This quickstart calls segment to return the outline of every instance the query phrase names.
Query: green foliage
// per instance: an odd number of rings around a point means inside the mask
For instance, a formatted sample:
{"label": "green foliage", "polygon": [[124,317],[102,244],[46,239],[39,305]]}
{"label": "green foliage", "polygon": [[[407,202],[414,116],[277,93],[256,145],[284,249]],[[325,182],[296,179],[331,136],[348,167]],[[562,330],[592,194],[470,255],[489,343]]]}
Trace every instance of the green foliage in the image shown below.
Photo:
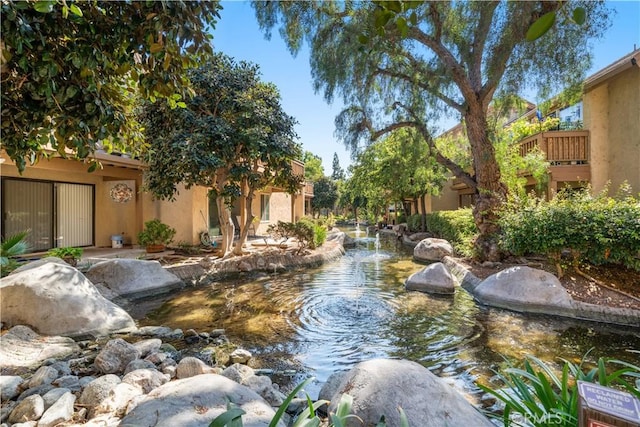
{"label": "green foliage", "polygon": [[[210,188],[210,195],[216,198],[222,234],[222,248],[225,256],[231,249],[234,237],[230,225],[230,208],[240,195],[251,201],[257,191],[269,186],[279,187],[292,194],[299,190],[303,177],[294,174],[292,161],[301,157],[301,146],[295,142],[295,119],[284,112],[278,90],[273,84],[260,82],[259,66],[244,61],[238,62],[223,54],[217,54],[188,73],[196,96],[187,100],[185,108],[172,109],[168,103],[160,101],[145,105],[140,117],[146,128],[145,136],[151,146],[148,158],[149,168],[145,176],[145,184],[157,198],[174,199],[178,185],[183,184],[188,188],[194,185]],[[240,250],[248,232],[245,226],[235,249]],[[251,216],[251,203],[247,203],[247,215]]]}
{"label": "green foliage", "polygon": [[47,252],[47,256],[57,257],[62,259],[67,258],[80,259],[83,253],[83,249],[76,247],[59,247],[57,248],[52,248]]}
{"label": "green foliage", "polygon": [[139,244],[143,246],[150,245],[167,245],[171,243],[176,233],[175,229],[163,223],[158,219],[154,219],[149,221],[145,222],[144,228],[137,236]]}
{"label": "green foliage", "polygon": [[[336,119],[336,134],[354,154],[398,129],[409,128],[417,132],[428,148],[430,156],[475,190],[481,191],[485,203],[476,205],[475,219],[483,225],[480,243],[489,243],[498,230],[494,218],[507,193],[506,187],[499,182],[499,167],[494,152],[492,131],[488,126],[488,109],[495,95],[521,93],[524,88],[537,88],[542,100],[564,87],[581,82],[590,66],[591,53],[586,47],[590,39],[601,37],[610,23],[607,7],[603,2],[568,2],[573,9],[580,7],[590,19],[590,26],[562,25],[553,27],[553,36],[541,37],[533,43],[524,37],[529,27],[542,16],[559,8],[560,2],[466,2],[418,1],[360,2],[325,1],[321,2],[252,2],[260,25],[269,35],[272,28],[277,26],[292,52],[300,51],[303,41],[309,41],[314,86],[330,101],[339,95],[348,104]],[[438,120],[444,117],[460,117],[473,132],[469,132],[471,151],[471,169],[467,170],[440,150],[434,141]],[[495,245],[478,244],[488,251]],[[479,254],[494,257],[495,253]]]}
{"label": "green foliage", "polygon": [[624,194],[624,187],[619,197],[609,197],[605,191],[596,195],[591,195],[590,188],[571,191],[561,191],[555,198],[548,202],[532,198],[512,203],[501,215],[502,243],[503,249],[516,255],[535,254],[545,255],[558,262],[563,250],[570,250],[576,264],[586,262],[597,265],[607,263],[620,264],[640,271],[640,260],[638,256],[640,248],[640,204],[637,198]]}
{"label": "green foliage", "polygon": [[162,98],[175,107],[191,94],[185,71],[212,54],[211,30],[218,17],[218,1],[196,3],[169,1],[117,1],[111,2],[58,0],[38,1],[2,1],[2,39],[1,50],[2,104],[1,137],[3,146],[21,171],[30,163],[51,155],[46,146],[50,144],[54,152],[66,158],[68,147],[76,158],[86,159],[95,150],[98,141],[110,149],[135,153],[142,149],[141,127],[134,119],[133,112],[137,98],[154,100]]}
{"label": "green foliage", "polygon": [[324,176],[324,171],[321,157],[314,154],[309,151],[305,151],[303,156],[303,160],[305,168],[305,179],[315,182]]}
{"label": "green foliage", "polygon": [[582,7],[575,7],[569,17],[564,9],[565,3],[560,3],[558,10],[551,11],[543,15],[534,22],[530,26],[526,33],[526,39],[529,41],[534,41],[538,39],[548,32],[553,26],[555,24],[557,15],[560,14],[565,17],[565,22],[570,22],[577,25],[584,25],[586,18],[586,10]]}
{"label": "green foliage", "polygon": [[327,177],[323,177],[314,183],[314,196],[311,201],[311,205],[314,212],[324,209],[332,210],[334,207],[339,196],[336,182]]}
{"label": "green foliage", "polygon": [[[457,253],[467,256],[473,256],[472,242],[477,233],[477,229],[473,219],[471,208],[465,208],[452,211],[439,211],[426,214],[426,230],[434,235],[434,237],[445,239],[451,243]],[[417,214],[409,217],[407,223],[410,231],[419,231],[421,224],[421,215]]]}
{"label": "green foliage", "polygon": [[[477,385],[484,391],[491,394],[504,403],[505,407],[502,418],[505,427],[513,425],[542,426],[554,425],[575,427],[578,421],[578,390],[577,381],[591,382],[610,387],[621,388],[640,399],[640,391],[635,383],[640,382],[640,367],[623,361],[606,358],[599,358],[595,366],[589,369],[586,365],[586,355],[578,365],[564,359],[560,377],[551,367],[533,356],[528,356],[524,363],[524,369],[511,367],[497,376],[503,386],[495,389],[482,385]],[[491,417],[500,418],[494,414],[489,413]]]}
{"label": "green foliage", "polygon": [[269,225],[266,232],[275,239],[282,239],[283,242],[290,238],[295,238],[298,242],[298,249],[295,255],[300,255],[308,248],[315,248],[315,227],[313,222],[304,218],[295,223],[278,221],[278,223]]}
{"label": "green foliage", "polygon": [[340,181],[345,179],[345,174],[344,169],[340,166],[339,159],[337,153],[334,153],[332,164],[332,173],[331,178],[335,181]]}
{"label": "green foliage", "polygon": [[4,277],[16,268],[18,267],[18,263],[13,257],[23,254],[29,250],[29,245],[26,240],[29,231],[27,230],[8,237],[2,240],[0,247],[0,277]]}

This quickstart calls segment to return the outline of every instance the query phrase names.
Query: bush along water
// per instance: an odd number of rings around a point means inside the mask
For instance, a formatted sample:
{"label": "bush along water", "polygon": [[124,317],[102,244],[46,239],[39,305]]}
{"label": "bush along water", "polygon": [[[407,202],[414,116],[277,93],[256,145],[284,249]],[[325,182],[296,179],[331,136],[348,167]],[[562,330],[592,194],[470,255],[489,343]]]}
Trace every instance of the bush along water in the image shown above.
{"label": "bush along water", "polygon": [[[444,239],[450,242],[457,253],[469,257],[473,255],[473,240],[477,234],[477,228],[470,208],[464,208],[462,209],[447,211],[441,211],[429,213],[425,216],[426,231],[430,233],[435,237]],[[407,224],[410,231],[415,232],[420,231],[422,219],[420,213],[407,218]]]}
{"label": "bush along water", "polygon": [[561,261],[563,253],[569,255],[571,263],[578,273],[585,275],[580,270],[580,264],[586,262],[595,265],[609,263],[622,265],[640,271],[640,200],[628,194],[627,190],[624,186],[616,197],[611,197],[606,194],[606,190],[594,196],[588,188],[579,190],[562,191],[549,202],[533,198],[510,204],[501,214],[502,244],[503,249],[515,255],[540,254],[547,256],[555,262],[560,278],[563,273]]}
{"label": "bush along water", "polygon": [[589,382],[620,389],[640,399],[640,367],[623,361],[599,357],[595,367],[587,368],[586,363],[587,353],[578,365],[564,359],[561,374],[557,375],[551,366],[532,356],[525,360],[523,368],[510,367],[496,376],[502,387],[494,388],[483,385],[477,385],[484,391],[492,395],[504,404],[504,410],[502,416],[487,412],[488,417],[501,419],[505,427],[514,426],[555,426],[578,427],[578,390],[577,381]]}

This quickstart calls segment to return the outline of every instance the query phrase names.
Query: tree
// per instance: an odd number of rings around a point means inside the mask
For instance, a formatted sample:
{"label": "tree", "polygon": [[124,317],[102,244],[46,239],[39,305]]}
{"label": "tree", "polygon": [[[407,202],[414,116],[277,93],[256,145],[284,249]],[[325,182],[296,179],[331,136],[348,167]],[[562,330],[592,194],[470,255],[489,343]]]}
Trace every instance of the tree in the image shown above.
{"label": "tree", "polygon": [[314,212],[318,212],[322,209],[326,209],[330,210],[334,208],[335,204],[338,199],[338,191],[336,183],[331,179],[327,177],[323,177],[314,183],[314,196],[311,201],[311,205]]}
{"label": "tree", "polygon": [[232,58],[217,53],[213,59],[188,73],[196,94],[186,102],[186,108],[171,109],[167,102],[148,103],[140,116],[146,127],[146,137],[151,146],[148,158],[149,169],[145,177],[145,185],[160,199],[174,199],[179,182],[188,187],[198,185],[211,188],[210,192],[216,199],[221,227],[223,256],[229,255],[233,243],[234,227],[231,218],[231,207],[238,197],[244,198],[247,215],[234,250],[234,254],[241,254],[253,216],[251,208],[256,191],[272,185],[292,193],[298,191],[303,177],[293,175],[292,161],[301,155],[300,146],[292,140],[296,137],[294,130],[295,119],[285,114],[281,107],[279,94],[275,85],[259,82],[259,66],[244,62],[236,63]]}
{"label": "tree", "polygon": [[344,171],[340,165],[339,160],[337,153],[334,152],[334,154],[332,164],[332,173],[331,178],[335,181],[339,181],[344,180],[345,176],[345,175]]}
{"label": "tree", "polygon": [[[312,73],[317,90],[323,90],[327,101],[340,94],[348,106],[336,119],[337,132],[354,154],[360,151],[362,142],[374,141],[393,130],[405,127],[413,128],[422,136],[436,160],[474,190],[474,218],[480,234],[475,243],[479,258],[494,260],[501,258],[497,243],[499,228],[497,220],[500,208],[507,195],[507,189],[501,181],[491,130],[487,125],[488,108],[495,95],[517,93],[525,87],[538,87],[543,98],[562,87],[580,83],[590,63],[589,38],[601,36],[609,23],[608,12],[604,3],[572,1],[571,10],[578,4],[590,18],[585,25],[557,25],[533,42],[526,39],[529,28],[543,16],[563,6],[562,1],[498,2],[389,2],[254,2],[259,23],[267,33],[282,20],[281,32],[293,53],[298,52],[305,37],[311,47]],[[455,113],[464,123],[472,159],[471,173],[439,151],[434,141],[434,126],[440,117]]]}
{"label": "tree", "polygon": [[166,98],[172,106],[183,105],[181,100],[189,96],[188,80],[184,72],[212,54],[210,30],[218,17],[219,2],[137,1],[115,1],[111,2],[58,0],[32,1],[2,1],[1,77],[2,81],[2,112],[1,137],[3,147],[20,170],[50,155],[49,149],[66,158],[70,149],[73,157],[84,159],[90,156],[100,141],[106,149],[136,153],[142,149],[143,141],[140,126],[132,119],[136,98],[151,99]]}
{"label": "tree", "polygon": [[324,176],[324,171],[321,157],[318,156],[309,151],[305,151],[303,156],[303,160],[305,168],[305,178],[310,181],[316,182],[317,181]]}

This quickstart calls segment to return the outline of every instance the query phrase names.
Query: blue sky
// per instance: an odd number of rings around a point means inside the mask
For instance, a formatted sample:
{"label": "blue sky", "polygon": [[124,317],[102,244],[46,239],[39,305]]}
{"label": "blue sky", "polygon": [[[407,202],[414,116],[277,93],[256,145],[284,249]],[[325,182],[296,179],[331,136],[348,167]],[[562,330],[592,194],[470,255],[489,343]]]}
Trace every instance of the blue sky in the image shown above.
{"label": "blue sky", "polygon": [[[342,110],[342,104],[335,100],[332,105],[328,105],[321,94],[315,94],[312,85],[308,51],[306,47],[294,58],[287,49],[276,30],[269,42],[258,28],[253,10],[247,1],[222,1],[221,17],[214,31],[214,49],[240,60],[249,61],[260,65],[263,81],[273,82],[280,90],[284,110],[299,121],[296,130],[304,149],[321,156],[326,174],[331,175],[334,152],[338,154],[341,166],[345,169],[351,162],[347,151],[342,143],[334,137],[334,118]],[[607,2],[618,12],[613,19],[613,24],[604,39],[593,43],[594,65],[588,74],[592,74],[632,51],[635,45],[640,47],[640,0]]]}

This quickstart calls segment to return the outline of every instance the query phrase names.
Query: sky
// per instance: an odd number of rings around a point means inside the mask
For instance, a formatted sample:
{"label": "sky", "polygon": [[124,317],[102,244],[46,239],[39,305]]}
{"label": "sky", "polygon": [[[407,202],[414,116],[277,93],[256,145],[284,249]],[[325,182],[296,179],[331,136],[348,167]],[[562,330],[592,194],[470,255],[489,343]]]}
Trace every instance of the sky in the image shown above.
{"label": "sky", "polygon": [[[214,50],[232,56],[238,61],[242,60],[259,64],[263,81],[273,82],[279,88],[284,111],[297,119],[296,132],[304,149],[322,157],[325,175],[331,175],[334,152],[338,155],[341,167],[346,170],[351,161],[349,153],[341,142],[334,135],[334,120],[344,105],[338,100],[334,100],[333,105],[328,104],[321,93],[314,93],[309,62],[309,52],[306,46],[293,58],[277,31],[273,31],[271,40],[266,40],[263,33],[259,30],[255,15],[249,3],[245,1],[222,1],[223,10],[213,33]],[[635,47],[640,47],[640,0],[606,2],[617,12],[613,18],[613,23],[602,40],[592,42],[594,58],[594,64],[586,75],[591,75],[632,51]]]}

